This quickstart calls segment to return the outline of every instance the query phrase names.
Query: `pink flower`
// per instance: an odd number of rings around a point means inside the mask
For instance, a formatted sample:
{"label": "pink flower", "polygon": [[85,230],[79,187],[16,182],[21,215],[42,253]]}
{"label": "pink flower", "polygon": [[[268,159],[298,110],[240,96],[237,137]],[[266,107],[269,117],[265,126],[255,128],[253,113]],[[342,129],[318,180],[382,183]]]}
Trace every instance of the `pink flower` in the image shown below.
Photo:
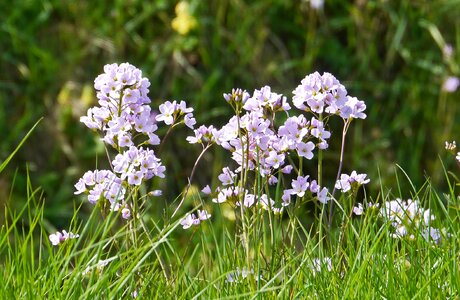
{"label": "pink flower", "polygon": [[460,79],[457,77],[451,76],[447,78],[446,79],[443,84],[442,89],[444,91],[450,93],[452,93],[456,91],[460,84]]}

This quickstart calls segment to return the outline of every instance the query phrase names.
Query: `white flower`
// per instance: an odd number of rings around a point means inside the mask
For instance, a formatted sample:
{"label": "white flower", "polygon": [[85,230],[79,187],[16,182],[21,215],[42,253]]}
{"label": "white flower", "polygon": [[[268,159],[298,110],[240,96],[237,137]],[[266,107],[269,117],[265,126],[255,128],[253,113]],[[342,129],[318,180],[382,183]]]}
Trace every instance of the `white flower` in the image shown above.
{"label": "white flower", "polygon": [[209,219],[211,217],[211,213],[210,215],[206,210],[198,210],[198,219],[202,221]]}
{"label": "white flower", "polygon": [[56,246],[60,244],[69,239],[75,239],[79,237],[79,234],[75,234],[71,232],[67,232],[66,230],[62,230],[62,233],[58,231],[58,232],[49,235],[49,239],[53,246]]}
{"label": "white flower", "polygon": [[200,223],[200,219],[197,219],[195,215],[193,214],[188,214],[180,223],[183,227],[183,229],[187,229],[191,227],[192,225],[196,225]]}
{"label": "white flower", "polygon": [[322,259],[318,258],[314,258],[312,261],[311,270],[312,268],[313,274],[315,274],[322,271],[324,267],[329,273],[332,269],[332,259],[329,257],[325,257]]}
{"label": "white flower", "polygon": [[357,215],[358,215],[358,216],[363,214],[364,209],[361,203],[358,203],[358,206],[354,207],[353,209],[353,213]]}

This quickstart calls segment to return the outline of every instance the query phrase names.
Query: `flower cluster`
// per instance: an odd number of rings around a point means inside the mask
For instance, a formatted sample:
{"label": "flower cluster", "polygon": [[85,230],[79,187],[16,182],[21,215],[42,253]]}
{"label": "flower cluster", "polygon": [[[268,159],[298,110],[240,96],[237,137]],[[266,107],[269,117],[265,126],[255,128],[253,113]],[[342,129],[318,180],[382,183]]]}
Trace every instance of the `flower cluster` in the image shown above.
{"label": "flower cluster", "polygon": [[460,152],[455,152],[456,148],[456,141],[448,142],[446,140],[445,145],[445,149],[457,156],[455,158],[458,163],[460,163]]}
{"label": "flower cluster", "polygon": [[187,214],[186,216],[180,223],[183,227],[183,229],[187,229],[191,227],[193,225],[198,225],[202,222],[200,221],[204,221],[210,218],[212,216],[205,210],[198,210],[197,215],[199,216],[195,216],[195,214]]}
{"label": "flower cluster", "polygon": [[305,193],[309,192],[317,197],[318,201],[324,204],[328,202],[331,199],[328,195],[328,190],[326,187],[320,188],[316,180],[308,181],[309,177],[308,175],[306,176],[298,176],[297,179],[293,179],[291,185],[292,188],[284,190],[282,198],[283,203],[281,205],[286,206],[291,203],[291,195],[295,195],[299,197],[304,197]]}
{"label": "flower cluster", "polygon": [[[309,175],[301,175],[302,170],[297,170],[297,178],[292,179],[290,186],[283,190],[280,207],[275,207],[276,203],[268,194],[246,190],[246,186],[251,185],[244,174],[251,171],[262,178],[261,186],[288,182],[283,176],[291,173],[294,168],[287,160],[297,155],[298,159],[313,160],[315,151],[324,150],[329,147],[328,141],[332,134],[327,129],[327,119],[322,119],[322,113],[335,114],[348,121],[358,118],[365,118],[366,104],[354,97],[348,96],[345,87],[332,75],[328,73],[320,74],[316,72],[305,77],[294,91],[293,103],[295,107],[306,112],[312,112],[313,116],[307,118],[304,114],[289,116],[291,108],[286,96],[276,93],[268,86],[255,90],[252,95],[241,89],[233,89],[230,93],[224,94],[224,98],[232,107],[236,113],[219,131],[213,127],[202,126],[195,131],[195,135],[187,138],[188,143],[200,143],[203,147],[214,143],[229,151],[237,166],[231,169],[227,166],[219,176],[220,184],[213,193],[208,186],[204,192],[211,195],[213,202],[218,203],[230,202],[238,206],[252,207],[256,202],[265,208],[278,212],[291,203],[291,197],[314,199],[326,204],[330,199],[329,189],[319,185],[317,180],[311,180]],[[369,182],[365,174],[358,175],[354,172],[346,178],[342,176],[339,190],[348,191],[352,186]],[[286,114],[287,118],[281,124],[276,118],[278,113]],[[241,187],[241,181],[245,181]]]}
{"label": "flower cluster", "polygon": [[185,101],[181,101],[178,103],[174,100],[173,102],[167,101],[159,106],[160,113],[156,117],[156,121],[161,121],[168,125],[172,125],[178,123],[182,118],[186,126],[192,129],[196,123],[196,121],[193,115],[193,108],[187,108]]}
{"label": "flower cluster", "polygon": [[332,271],[332,259],[329,257],[325,257],[321,259],[319,258],[314,258],[310,267],[313,273],[313,275],[315,275],[323,270]]}
{"label": "flower cluster", "polygon": [[419,233],[428,241],[434,241],[435,243],[439,243],[443,235],[443,231],[432,226],[432,221],[435,220],[435,216],[431,214],[430,210],[423,208],[417,200],[410,200],[404,201],[399,198],[395,200],[385,202],[384,206],[380,210],[380,215],[391,224],[394,229],[394,233],[391,235],[395,238],[402,238],[407,237],[411,239],[415,238],[415,234]]}
{"label": "flower cluster", "polygon": [[164,178],[165,167],[161,163],[160,159],[155,156],[153,150],[140,148],[132,146],[128,150],[123,153],[116,156],[112,163],[114,171],[120,175],[121,180],[127,180],[128,184],[133,185],[140,185],[145,180],[151,179],[153,176],[157,176],[161,178]]}
{"label": "flower cluster", "polygon": [[366,178],[368,174],[357,174],[357,172],[356,171],[352,171],[351,175],[346,174],[342,174],[340,175],[340,179],[336,181],[335,188],[342,191],[343,192],[347,192],[351,190],[356,191],[359,186],[366,184],[370,182],[370,179]]}
{"label": "flower cluster", "polygon": [[89,108],[87,115],[80,118],[81,122],[91,129],[102,131],[104,142],[111,145],[116,148],[121,147],[129,147],[134,144],[133,137],[141,135],[146,136],[148,144],[157,145],[160,141],[158,137],[154,132],[158,129],[155,120],[155,115],[148,104],[151,102],[148,95],[150,83],[148,79],[143,77],[141,71],[128,63],[123,63],[119,65],[115,64],[106,65],[104,68],[104,73],[98,76],[95,80],[94,86],[97,92],[97,96],[100,106]]}
{"label": "flower cluster", "polygon": [[58,231],[58,232],[49,235],[49,239],[53,246],[56,246],[64,242],[69,239],[75,239],[79,237],[79,234],[75,234],[71,232],[67,232],[66,230],[62,230],[62,233]]}
{"label": "flower cluster", "polygon": [[364,119],[367,116],[363,113],[366,108],[365,103],[354,97],[348,96],[345,87],[331,74],[326,72],[322,75],[316,72],[306,76],[302,81],[300,85],[294,90],[293,104],[299,109],[306,111],[311,111],[320,114],[324,112],[331,114],[339,114],[343,119],[356,118]]}
{"label": "flower cluster", "polygon": [[107,199],[117,211],[120,203],[124,198],[126,190],[122,184],[122,180],[119,178],[112,172],[108,170],[96,170],[94,171],[87,171],[79,180],[75,185],[76,190],[74,194],[79,194],[84,193],[88,194],[88,201],[93,204],[95,204],[101,199]]}
{"label": "flower cluster", "polygon": [[185,139],[191,144],[196,144],[196,143],[200,144],[204,146],[208,145],[213,144],[215,143],[219,133],[217,129],[213,126],[212,125],[208,127],[207,127],[203,125],[198,128],[198,129],[194,130],[194,132],[195,136],[190,136]]}
{"label": "flower cluster", "polygon": [[442,90],[448,93],[453,93],[457,90],[460,85],[460,80],[458,77],[452,76],[448,76],[444,81],[442,86]]}
{"label": "flower cluster", "polygon": [[[126,219],[131,218],[131,207],[125,198],[130,187],[134,188],[154,176],[164,178],[165,168],[152,150],[140,146],[147,144],[156,145],[160,144],[160,138],[154,133],[158,128],[156,123],[157,119],[169,123],[169,119],[163,115],[156,116],[149,106],[150,102],[148,95],[150,83],[148,79],[142,76],[142,72],[129,63],[109,64],[104,67],[104,72],[95,79],[94,86],[97,92],[98,106],[90,108],[86,116],[81,117],[81,121],[89,128],[100,132],[102,136],[102,141],[116,149],[118,153],[111,163],[113,170],[98,170],[86,172],[83,176],[75,185],[76,190],[75,194],[88,194],[88,201],[93,204],[99,201],[108,201],[110,210],[115,211],[121,210],[121,216]],[[186,107],[183,101],[178,104],[174,102],[168,102],[160,107],[160,111],[165,112],[165,107],[175,106],[173,114],[185,113],[187,126],[195,123],[192,113],[192,109]]]}

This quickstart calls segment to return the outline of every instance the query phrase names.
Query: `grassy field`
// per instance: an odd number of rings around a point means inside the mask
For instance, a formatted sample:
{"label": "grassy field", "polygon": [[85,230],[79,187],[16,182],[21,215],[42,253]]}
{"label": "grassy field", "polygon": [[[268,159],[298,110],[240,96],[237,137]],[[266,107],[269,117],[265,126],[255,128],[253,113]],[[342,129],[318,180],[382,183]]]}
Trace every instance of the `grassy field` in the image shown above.
{"label": "grassy field", "polygon": [[[108,298],[131,298],[135,292],[142,298],[154,298],[385,298],[389,299],[432,298],[458,299],[458,219],[457,162],[443,143],[457,139],[460,126],[457,101],[460,93],[442,88],[447,78],[460,76],[460,2],[456,0],[417,1],[325,1],[324,7],[315,10],[308,1],[255,0],[189,1],[188,6],[170,1],[116,1],[112,4],[89,1],[32,0],[0,4],[0,134],[0,204],[5,213],[0,216],[1,293],[7,298]],[[162,197],[151,198],[134,222],[120,222],[120,214],[89,205],[84,197],[74,195],[74,185],[87,170],[111,168],[103,142],[78,119],[97,103],[94,80],[106,64],[124,62],[137,66],[150,81],[151,108],[155,110],[167,100],[185,100],[193,110],[197,123],[222,127],[234,112],[221,95],[237,87],[252,92],[266,85],[292,99],[292,91],[306,75],[316,71],[333,73],[352,95],[365,102],[367,118],[351,125],[345,146],[343,173],[366,173],[372,181],[353,195],[336,193],[334,221],[326,220],[330,208],[313,201],[287,209],[281,216],[258,209],[245,212],[214,204],[199,191],[206,185],[217,186],[222,168],[231,162],[229,153],[215,147],[208,150],[194,168],[201,149],[185,141],[190,132],[185,126],[176,128],[170,137],[165,125],[156,132],[163,141],[160,158],[166,169],[166,178],[146,182],[138,191],[140,196],[155,188],[163,191]],[[384,204],[396,199],[413,199],[436,217],[431,225],[440,230],[442,238],[427,238],[425,229],[415,226],[405,238],[394,238],[395,226],[373,207],[359,217],[351,212],[358,202]],[[318,177],[316,158],[301,165],[305,173],[322,179],[322,186],[334,188],[340,156],[342,123],[332,119],[327,128],[333,134]],[[187,212],[200,207],[212,209],[212,220],[185,231],[180,223]],[[66,228],[81,235],[56,248],[50,244],[48,235]],[[187,182],[192,170],[196,173],[189,187]],[[282,190],[271,190],[280,201]],[[178,205],[185,192],[184,206]],[[22,140],[38,120],[34,130]],[[19,150],[9,157],[23,140]]]}

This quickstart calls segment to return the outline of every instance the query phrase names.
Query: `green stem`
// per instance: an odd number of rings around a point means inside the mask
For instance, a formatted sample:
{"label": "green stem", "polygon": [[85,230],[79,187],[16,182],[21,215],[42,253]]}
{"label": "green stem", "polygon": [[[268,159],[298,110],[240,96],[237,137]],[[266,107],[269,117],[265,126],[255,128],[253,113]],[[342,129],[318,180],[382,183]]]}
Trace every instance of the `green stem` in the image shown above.
{"label": "green stem", "polygon": [[201,159],[206,151],[209,149],[212,144],[208,144],[206,147],[205,146],[195,162],[190,176],[188,180],[188,183],[187,188],[181,200],[181,201],[171,216],[172,219],[174,216],[178,211],[185,200],[189,191],[191,184],[192,181],[198,164]]}
{"label": "green stem", "polygon": [[[336,183],[338,181],[342,170],[344,153],[346,134],[347,133],[350,123],[351,123],[351,119],[346,119],[348,120],[344,121],[344,126],[342,132],[342,138],[340,156],[339,165],[337,174],[336,179]],[[331,195],[332,200],[329,212],[329,221],[328,219],[329,225],[328,223],[330,229],[332,222],[334,207],[334,195],[336,190],[334,182],[334,186],[333,191]]]}
{"label": "green stem", "polygon": [[[317,174],[318,178],[317,178],[319,187],[322,187],[322,169],[323,153],[322,149],[318,149],[318,169]],[[323,122],[322,114],[319,114],[319,121],[322,122]]]}

